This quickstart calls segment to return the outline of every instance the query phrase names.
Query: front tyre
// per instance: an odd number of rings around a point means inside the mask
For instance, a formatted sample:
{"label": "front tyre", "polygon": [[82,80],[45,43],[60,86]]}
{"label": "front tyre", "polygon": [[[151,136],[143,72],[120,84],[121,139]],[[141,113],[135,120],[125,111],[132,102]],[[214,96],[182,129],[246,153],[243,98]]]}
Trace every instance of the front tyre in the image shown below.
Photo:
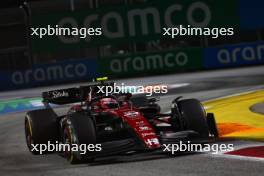
{"label": "front tyre", "polygon": [[198,132],[202,138],[203,137],[208,138],[209,136],[209,131],[206,119],[206,113],[203,106],[198,100],[194,99],[186,99],[178,102],[180,112],[183,117],[185,122],[186,122],[187,130],[192,130]]}

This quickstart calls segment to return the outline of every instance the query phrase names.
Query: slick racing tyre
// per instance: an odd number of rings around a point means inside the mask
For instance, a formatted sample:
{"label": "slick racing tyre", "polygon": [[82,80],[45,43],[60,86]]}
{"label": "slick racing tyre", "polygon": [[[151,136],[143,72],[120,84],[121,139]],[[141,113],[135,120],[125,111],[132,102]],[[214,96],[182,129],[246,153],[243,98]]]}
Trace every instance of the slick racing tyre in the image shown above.
{"label": "slick racing tyre", "polygon": [[[93,144],[94,146],[96,143],[96,132],[94,123],[92,119],[86,115],[81,113],[75,113],[70,117],[66,120],[63,129],[63,143],[65,144],[69,144],[69,146],[73,146],[74,145],[76,146]],[[95,157],[91,156],[91,152],[87,151],[86,152],[85,154],[82,154],[81,151],[71,150],[72,149],[65,151],[64,154],[67,159],[71,164],[75,164],[83,162],[91,162],[95,159],[93,158]]]}
{"label": "slick racing tyre", "polygon": [[[57,123],[57,116],[53,110],[51,109],[41,109],[43,110],[38,110],[30,111],[26,114],[25,121],[25,134],[27,146],[31,153],[36,154],[36,155],[41,154],[40,151],[36,151],[33,147],[34,146],[42,144],[48,144],[49,141],[51,144],[55,144],[58,139],[58,132],[59,134]],[[46,152],[43,153],[47,153],[47,150]]]}
{"label": "slick racing tyre", "polygon": [[179,101],[179,109],[185,121],[187,126],[187,130],[193,130],[199,133],[201,137],[209,138],[209,131],[206,119],[206,113],[203,106],[198,100],[194,99],[186,99],[184,100]]}

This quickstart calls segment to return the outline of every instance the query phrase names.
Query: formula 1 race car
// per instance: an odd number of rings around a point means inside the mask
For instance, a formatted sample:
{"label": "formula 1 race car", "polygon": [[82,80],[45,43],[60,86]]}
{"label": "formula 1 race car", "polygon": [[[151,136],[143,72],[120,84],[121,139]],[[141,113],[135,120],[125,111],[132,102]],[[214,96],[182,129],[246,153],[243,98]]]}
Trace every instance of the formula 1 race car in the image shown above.
{"label": "formula 1 race car", "polygon": [[[55,90],[42,93],[43,101],[46,108],[27,112],[25,119],[25,133],[27,146],[33,154],[40,154],[39,151],[32,150],[33,145],[51,143],[56,144],[81,145],[100,144],[101,150],[90,151],[83,154],[78,151],[66,150],[60,153],[67,158],[70,163],[77,163],[83,161],[91,162],[98,157],[144,151],[148,151],[161,150],[164,144],[170,144],[179,143],[179,141],[185,141],[200,142],[207,141],[212,138],[218,138],[218,133],[213,114],[206,114],[203,106],[197,99],[186,99],[176,98],[172,103],[170,113],[161,113],[161,107],[157,104],[158,98],[153,97],[149,98],[143,95],[133,95],[129,93],[123,93],[107,95],[97,90],[101,86],[110,86],[114,83],[99,82],[91,85],[74,88]],[[55,105],[71,105],[68,111],[62,115],[58,115],[52,107]]]}

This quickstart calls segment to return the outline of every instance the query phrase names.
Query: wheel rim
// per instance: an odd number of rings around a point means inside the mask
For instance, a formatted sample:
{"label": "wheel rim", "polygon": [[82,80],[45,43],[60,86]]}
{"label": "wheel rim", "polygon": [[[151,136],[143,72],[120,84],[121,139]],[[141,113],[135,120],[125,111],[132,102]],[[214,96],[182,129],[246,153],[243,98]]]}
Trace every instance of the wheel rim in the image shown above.
{"label": "wheel rim", "polygon": [[26,142],[29,149],[31,150],[32,148],[33,141],[32,136],[31,125],[29,121],[30,120],[26,120],[25,125],[25,130]]}
{"label": "wheel rim", "polygon": [[[64,144],[69,144],[71,148],[72,142],[72,138],[71,133],[69,127],[65,127],[64,130]],[[73,154],[71,150],[66,150],[65,149],[64,154],[67,159],[67,160],[72,161],[73,159]]]}

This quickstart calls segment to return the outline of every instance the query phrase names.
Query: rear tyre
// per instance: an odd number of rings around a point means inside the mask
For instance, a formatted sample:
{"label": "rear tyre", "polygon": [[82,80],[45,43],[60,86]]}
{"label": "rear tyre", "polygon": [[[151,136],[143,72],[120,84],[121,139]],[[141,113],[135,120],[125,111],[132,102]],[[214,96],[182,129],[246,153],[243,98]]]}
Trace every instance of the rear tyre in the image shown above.
{"label": "rear tyre", "polygon": [[206,113],[203,106],[198,100],[194,99],[186,99],[178,102],[179,108],[180,111],[183,117],[185,122],[186,122],[187,130],[193,130],[199,133],[201,136],[202,137],[208,138],[209,136],[209,131],[206,119]]}
{"label": "rear tyre", "polygon": [[[40,151],[33,150],[33,145],[42,144],[48,144],[48,140],[51,144],[55,144],[58,139],[59,134],[58,131],[57,120],[57,116],[53,110],[51,109],[44,109],[40,110],[37,110],[31,111],[26,114],[25,121],[25,134],[27,146],[30,152],[33,154],[37,155],[41,154]],[[47,151],[43,153],[48,153]]]}
{"label": "rear tyre", "polygon": [[[87,117],[87,115],[79,113],[75,113],[77,114],[74,114],[66,120],[63,130],[63,143],[68,144],[73,147],[74,146],[86,145],[87,146],[90,144],[96,145],[96,133],[95,126],[93,120],[89,117]],[[69,151],[65,151],[65,156],[67,159],[71,164],[75,164],[85,162],[91,162],[95,159],[92,155],[91,157],[91,152],[87,151],[86,152],[85,154],[82,154],[83,151],[79,151],[73,150],[75,151],[67,150]]]}

